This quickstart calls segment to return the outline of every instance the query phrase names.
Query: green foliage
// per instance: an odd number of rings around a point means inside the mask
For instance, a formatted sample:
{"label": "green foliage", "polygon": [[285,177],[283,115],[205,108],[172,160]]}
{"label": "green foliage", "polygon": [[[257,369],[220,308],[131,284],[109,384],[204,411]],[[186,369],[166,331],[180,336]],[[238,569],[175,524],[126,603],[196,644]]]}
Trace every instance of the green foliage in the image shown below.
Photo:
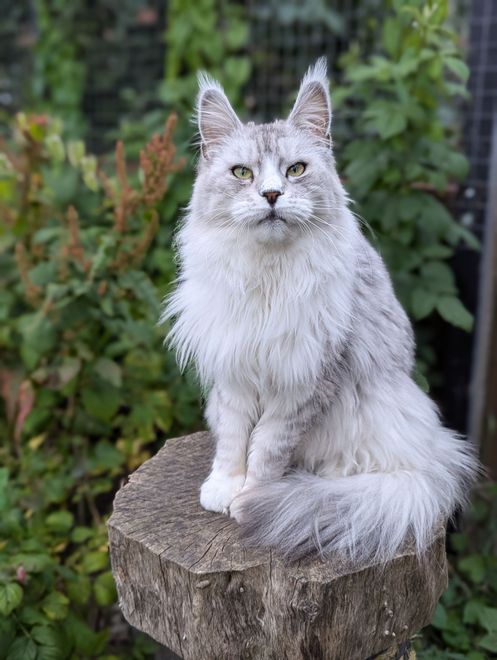
{"label": "green foliage", "polygon": [[445,26],[448,8],[447,0],[411,1],[393,0],[393,13],[383,21],[381,36],[381,52],[363,57],[356,46],[343,58],[344,84],[335,90],[334,99],[342,114],[350,109],[350,120],[345,131],[338,138],[336,151],[347,186],[359,214],[365,217],[393,276],[396,289],[405,307],[415,321],[421,321],[436,312],[446,321],[467,331],[472,328],[472,317],[460,301],[450,262],[456,246],[461,240],[474,249],[479,246],[473,235],[455,221],[447,206],[455,183],[463,179],[467,171],[467,162],[457,146],[457,132],[447,119],[447,109],[453,106],[456,97],[465,96],[468,71],[456,44],[456,35]]}
{"label": "green foliage", "polygon": [[450,577],[449,588],[444,594],[438,606],[431,626],[423,635],[423,641],[418,643],[418,657],[422,660],[484,660],[497,656],[497,484],[488,483],[481,487],[465,525],[463,533],[453,534],[450,538],[449,558],[450,562]]}
{"label": "green foliage", "polygon": [[[0,390],[3,404],[0,414],[0,435],[5,439],[0,448],[0,565],[0,648],[7,658],[98,658],[119,651],[109,626],[116,595],[109,565],[105,521],[112,495],[123,477],[150,456],[161,436],[198,427],[200,405],[197,387],[180,377],[173,358],[162,346],[163,331],[157,328],[160,296],[149,275],[159,270],[152,247],[168,186],[168,178],[180,168],[171,136],[175,118],[169,119],[162,135],[155,135],[141,153],[139,170],[129,174],[122,143],[116,146],[116,175],[105,175],[81,142],[64,143],[59,124],[43,116],[20,115],[16,119],[11,146],[0,152],[0,212],[3,227],[0,236]],[[126,657],[141,658],[148,647],[140,636],[135,643],[127,642]],[[161,269],[170,281],[174,265],[168,254]]]}
{"label": "green foliage", "polygon": [[[284,28],[294,27],[298,29],[298,27],[304,25],[325,27],[331,34],[341,34],[344,30],[344,18],[336,9],[332,7],[324,0],[309,0],[304,4],[296,0],[287,0],[283,4],[277,0],[268,0],[260,5],[254,6],[253,11],[259,20],[267,20],[274,21],[282,27],[283,38],[287,38],[284,32]],[[273,36],[278,37],[277,32]]]}
{"label": "green foliage", "polygon": [[84,24],[81,20],[81,7],[79,2],[65,2],[65,0],[35,0],[34,5],[39,33],[35,46],[35,53],[31,83],[31,97],[38,107],[56,108],[58,113],[72,128],[81,127],[83,123],[82,108],[82,101],[87,72],[82,52],[85,44]]}
{"label": "green foliage", "polygon": [[191,146],[194,129],[191,120],[198,88],[197,75],[199,71],[206,71],[222,83],[235,108],[242,109],[241,91],[251,74],[250,58],[245,53],[249,38],[249,28],[243,6],[229,2],[217,2],[213,0],[173,0],[168,3],[165,74],[153,103],[156,109],[145,111],[151,99],[137,96],[133,101],[134,111],[123,121],[120,132],[129,146],[130,154],[137,154],[138,148],[150,133],[159,127],[166,112],[175,111],[179,118],[176,135],[179,153],[188,159],[189,166],[175,175],[163,212],[166,229],[160,231],[156,241],[166,251],[170,244],[170,227],[176,223],[178,216],[189,200],[193,179],[195,153]]}
{"label": "green foliage", "polygon": [[[174,150],[168,130],[162,138],[154,138],[140,156],[141,146],[149,135],[161,128],[166,111],[174,107],[183,112],[176,134],[181,153],[190,153],[191,127],[189,120],[196,92],[196,74],[199,67],[221,78],[231,96],[237,98],[249,74],[248,58],[239,54],[249,38],[242,7],[202,0],[200,4],[169,2],[167,72],[153,112],[146,112],[151,98],[144,94],[144,106],[135,99],[137,122],[123,125],[128,151],[142,166],[128,173],[121,144],[116,149],[116,176],[107,176],[81,140],[63,141],[60,124],[44,116],[17,116],[14,146],[0,149],[0,323],[0,389],[4,407],[0,414],[0,432],[7,440],[0,453],[0,540],[0,658],[31,658],[148,657],[152,649],[143,636],[117,641],[110,623],[115,607],[115,590],[109,567],[105,518],[120,480],[157,450],[157,437],[194,430],[200,426],[199,391],[193,378],[179,375],[174,357],[162,348],[163,330],[156,328],[160,297],[167,292],[175,272],[171,244],[173,228],[191,190],[193,166],[183,170],[173,165]],[[73,135],[81,124],[81,103],[87,76],[84,53],[91,41],[82,3],[39,0],[37,7],[40,27],[32,89],[37,108],[52,107],[64,117]]]}
{"label": "green foliage", "polygon": [[242,85],[247,81],[250,73],[249,57],[239,52],[248,44],[249,30],[242,6],[227,2],[217,3],[213,0],[173,0],[169,3],[168,18],[168,28],[166,34],[166,52],[165,79],[160,92],[160,97],[166,105],[172,104],[180,110],[179,104],[184,104],[185,116],[189,116],[197,90],[197,71],[202,70],[207,71],[222,82],[228,95],[237,103]]}

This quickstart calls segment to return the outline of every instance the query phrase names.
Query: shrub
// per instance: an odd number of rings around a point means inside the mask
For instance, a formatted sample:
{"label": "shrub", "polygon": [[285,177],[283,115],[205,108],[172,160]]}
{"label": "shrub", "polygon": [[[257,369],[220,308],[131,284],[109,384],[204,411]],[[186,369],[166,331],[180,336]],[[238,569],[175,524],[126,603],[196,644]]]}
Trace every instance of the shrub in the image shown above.
{"label": "shrub", "polygon": [[419,660],[484,660],[497,657],[497,484],[486,483],[478,488],[470,514],[467,519],[463,532],[451,535],[449,546],[449,586],[438,605],[432,625],[423,634],[423,640],[417,643]]}
{"label": "shrub", "polygon": [[[356,46],[343,58],[344,84],[335,90],[334,100],[342,115],[348,113],[350,121],[342,123],[336,150],[342,172],[359,215],[365,218],[393,276],[396,290],[404,306],[417,323],[436,313],[449,323],[469,331],[472,326],[472,317],[460,301],[450,260],[460,240],[473,248],[479,247],[475,237],[456,221],[448,209],[447,202],[467,171],[467,162],[458,145],[459,132],[454,124],[453,109],[458,97],[465,97],[468,71],[457,45],[457,36],[446,27],[448,0],[413,1],[393,0],[393,13],[383,21],[380,35],[381,51],[364,57]],[[429,358],[429,345],[421,341],[421,356]]]}
{"label": "shrub", "polygon": [[[3,405],[0,432],[6,440],[0,448],[0,584],[0,644],[8,659],[102,657],[118,646],[110,626],[116,591],[109,568],[105,519],[113,495],[122,477],[150,456],[150,446],[163,434],[197,426],[200,407],[196,388],[180,378],[172,357],[163,350],[158,328],[159,294],[142,266],[159,226],[159,211],[167,192],[168,176],[183,165],[176,160],[172,134],[175,118],[169,119],[162,135],[155,135],[141,153],[139,170],[131,173],[127,169],[122,142],[116,147],[116,175],[106,176],[80,142],[63,143],[59,125],[44,116],[20,116],[16,118],[13,147],[3,144],[0,156],[0,212],[4,224],[0,241],[1,294],[0,383]],[[143,657],[145,637],[139,637],[126,657]],[[165,266],[172,276],[174,267],[171,258]]]}

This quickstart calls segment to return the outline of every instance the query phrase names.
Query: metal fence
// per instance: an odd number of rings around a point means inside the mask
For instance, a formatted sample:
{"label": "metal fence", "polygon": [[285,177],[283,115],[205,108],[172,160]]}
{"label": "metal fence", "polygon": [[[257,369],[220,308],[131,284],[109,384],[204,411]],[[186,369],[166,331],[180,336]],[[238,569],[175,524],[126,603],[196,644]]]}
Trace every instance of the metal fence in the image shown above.
{"label": "metal fence", "polygon": [[310,64],[324,54],[327,58],[332,79],[338,75],[338,62],[341,55],[346,52],[353,40],[360,39],[363,46],[365,41],[371,41],[384,9],[383,0],[366,0],[358,1],[336,0],[329,2],[302,3],[297,0],[282,3],[275,0],[247,0],[246,4],[251,28],[250,52],[253,72],[248,88],[249,106],[257,118],[268,121],[273,119],[287,110],[298,81]]}

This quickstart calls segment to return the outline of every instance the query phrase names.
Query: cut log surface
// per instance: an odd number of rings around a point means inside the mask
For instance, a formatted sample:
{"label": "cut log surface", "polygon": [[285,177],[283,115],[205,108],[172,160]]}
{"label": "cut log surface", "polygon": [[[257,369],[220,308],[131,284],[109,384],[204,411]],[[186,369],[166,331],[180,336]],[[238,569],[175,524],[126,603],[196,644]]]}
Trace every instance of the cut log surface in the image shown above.
{"label": "cut log surface", "polygon": [[186,660],[364,660],[386,652],[385,657],[410,657],[402,644],[431,620],[437,602],[448,581],[443,528],[422,560],[418,559],[411,548],[406,548],[388,565],[354,565],[335,556],[324,562],[318,559],[285,564],[274,551],[245,548],[236,522],[223,515],[204,511],[199,504],[199,489],[209,470],[214,448],[209,433],[197,433],[190,436],[167,441],[164,448],[138,469],[116,495],[113,514],[108,523],[112,566],[122,611],[129,622]]}

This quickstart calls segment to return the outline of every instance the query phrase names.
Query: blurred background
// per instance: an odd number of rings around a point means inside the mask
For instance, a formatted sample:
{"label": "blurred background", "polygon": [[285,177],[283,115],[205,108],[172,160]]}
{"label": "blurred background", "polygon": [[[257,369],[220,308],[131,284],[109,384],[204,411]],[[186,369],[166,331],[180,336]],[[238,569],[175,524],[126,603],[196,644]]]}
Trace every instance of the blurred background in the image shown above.
{"label": "blurred background", "polygon": [[[321,54],[328,57],[334,113],[333,138],[338,167],[365,233],[386,259],[397,291],[415,326],[418,343],[417,380],[439,403],[445,421],[477,444],[490,477],[497,478],[497,3],[492,0],[288,0],[222,0],[0,0],[0,537],[0,658],[152,658],[158,652],[152,641],[130,629],[120,616],[109,566],[105,524],[115,492],[126,475],[154,453],[166,438],[203,428],[201,401],[194,374],[179,374],[173,356],[161,347],[164,330],[156,327],[161,298],[170,290],[175,268],[171,245],[174,229],[189,198],[196,158],[192,117],[199,68],[219,79],[241,117],[267,122],[288,112],[304,72]],[[416,642],[419,658],[497,658],[497,488],[490,479],[476,490],[471,511],[449,537],[451,581],[431,627]]]}

